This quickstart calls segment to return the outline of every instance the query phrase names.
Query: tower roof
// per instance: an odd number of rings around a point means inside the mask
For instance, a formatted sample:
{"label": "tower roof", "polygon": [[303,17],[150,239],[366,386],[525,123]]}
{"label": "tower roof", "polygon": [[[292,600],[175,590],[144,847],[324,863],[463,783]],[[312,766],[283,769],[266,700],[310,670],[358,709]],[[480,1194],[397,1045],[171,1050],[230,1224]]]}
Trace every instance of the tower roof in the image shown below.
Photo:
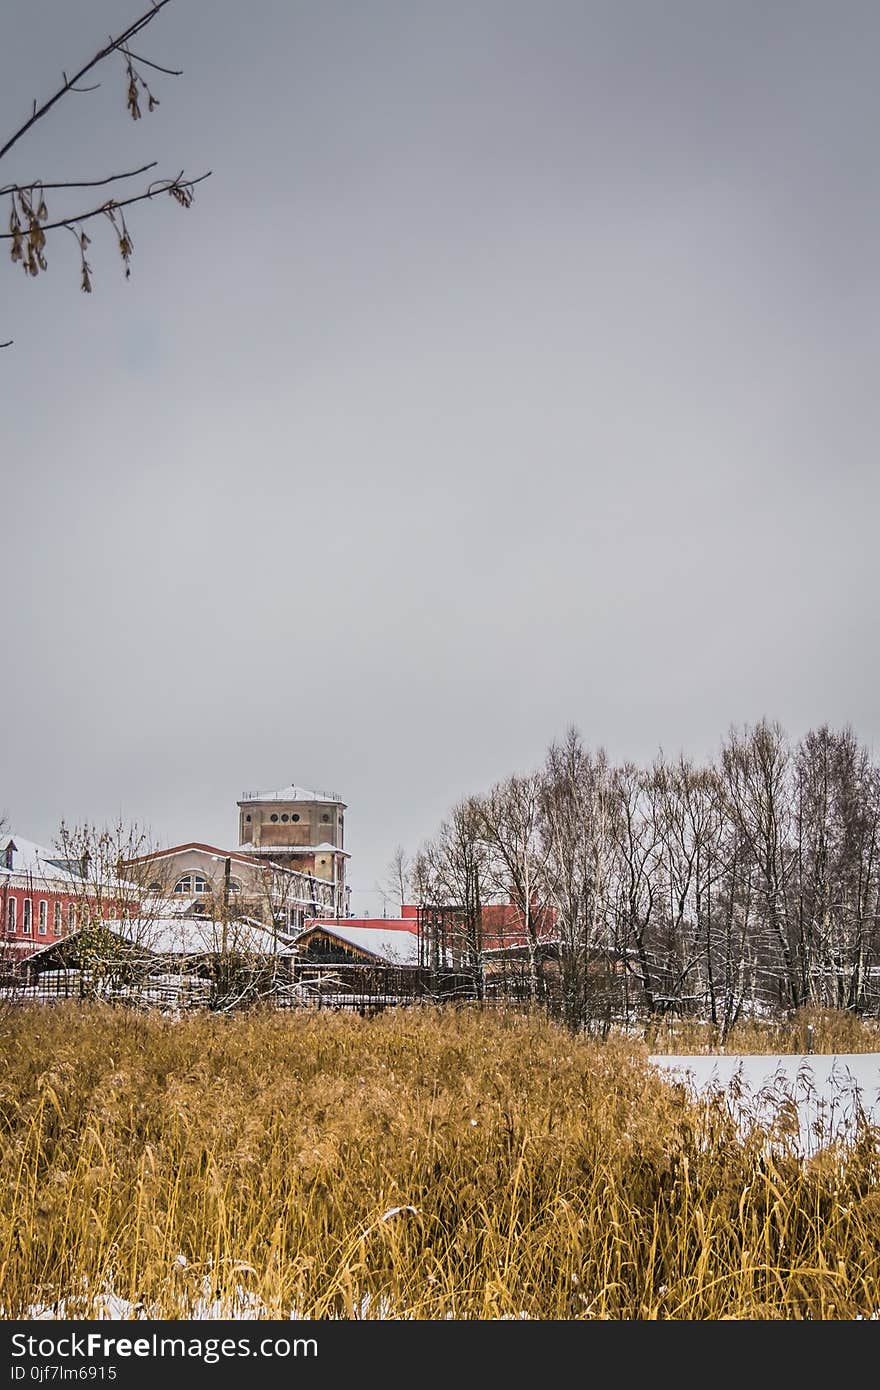
{"label": "tower roof", "polygon": [[341,796],[333,792],[305,788],[295,782],[280,789],[250,791],[244,792],[238,804],[257,802],[309,802],[332,803],[344,805]]}

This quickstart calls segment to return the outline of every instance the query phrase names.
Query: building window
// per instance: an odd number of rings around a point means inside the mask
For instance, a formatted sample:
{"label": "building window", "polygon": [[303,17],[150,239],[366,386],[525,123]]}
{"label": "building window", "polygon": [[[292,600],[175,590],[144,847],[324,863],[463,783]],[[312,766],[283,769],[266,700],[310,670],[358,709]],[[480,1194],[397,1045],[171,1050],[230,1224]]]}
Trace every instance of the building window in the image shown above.
{"label": "building window", "polygon": [[113,921],[117,920],[117,909],[115,905],[110,907],[109,914],[109,920]]}
{"label": "building window", "polygon": [[32,935],[32,903],[30,898],[24,898],[23,903],[22,928],[22,934],[28,935]]}
{"label": "building window", "polygon": [[7,926],[9,934],[15,934],[17,921],[17,900],[11,897],[8,902],[7,913]]}
{"label": "building window", "polygon": [[281,815],[281,820],[283,823],[287,823],[289,818],[287,814],[285,813]]}
{"label": "building window", "polygon": [[62,905],[59,901],[55,901],[53,909],[53,935],[60,936],[62,932]]}
{"label": "building window", "polygon": [[324,813],[321,818],[322,823],[329,823],[330,819],[329,814]]}
{"label": "building window", "polygon": [[277,823],[279,818],[277,814],[273,813],[270,817],[271,822]]}
{"label": "building window", "polygon": [[292,822],[299,822],[300,818],[300,814],[294,814],[290,816]]}
{"label": "building window", "polygon": [[46,900],[40,900],[38,910],[38,934],[43,935],[47,934],[48,910]]}
{"label": "building window", "polygon": [[68,906],[68,928],[69,932],[75,932],[77,925],[77,910],[74,903],[70,903]]}
{"label": "building window", "polygon": [[207,880],[201,873],[191,873],[183,876],[176,883],[173,892],[180,895],[202,895],[210,892],[210,886]]}
{"label": "building window", "polygon": [[251,823],[252,816],[249,814],[245,816],[245,822],[247,823]]}
{"label": "building window", "polygon": [[240,881],[234,878],[229,878],[228,889],[231,894],[239,894],[242,890],[242,886]]}

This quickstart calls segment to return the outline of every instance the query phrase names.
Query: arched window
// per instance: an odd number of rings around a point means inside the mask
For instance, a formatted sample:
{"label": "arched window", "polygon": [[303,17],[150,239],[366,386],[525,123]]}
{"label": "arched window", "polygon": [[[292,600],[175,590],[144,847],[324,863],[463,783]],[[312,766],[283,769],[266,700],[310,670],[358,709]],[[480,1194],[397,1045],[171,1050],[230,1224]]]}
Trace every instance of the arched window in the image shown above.
{"label": "arched window", "polygon": [[13,897],[8,899],[7,916],[7,926],[9,934],[15,934],[16,930],[17,916],[17,900]]}
{"label": "arched window", "polygon": [[242,892],[242,885],[240,881],[234,878],[230,878],[228,886],[230,894],[237,894]]}
{"label": "arched window", "polygon": [[41,900],[38,907],[38,934],[43,935],[47,935],[48,913],[47,901]]}
{"label": "arched window", "polygon": [[193,872],[182,876],[174,886],[174,894],[195,896],[207,894],[211,891],[209,881],[200,873]]}
{"label": "arched window", "polygon": [[77,927],[77,912],[76,905],[71,902],[68,906],[68,928],[69,932],[74,932]]}
{"label": "arched window", "polygon": [[55,901],[53,909],[53,935],[60,936],[62,932],[62,905],[60,901]]}
{"label": "arched window", "polygon": [[32,934],[32,902],[29,897],[24,899],[23,905],[22,933],[28,935]]}

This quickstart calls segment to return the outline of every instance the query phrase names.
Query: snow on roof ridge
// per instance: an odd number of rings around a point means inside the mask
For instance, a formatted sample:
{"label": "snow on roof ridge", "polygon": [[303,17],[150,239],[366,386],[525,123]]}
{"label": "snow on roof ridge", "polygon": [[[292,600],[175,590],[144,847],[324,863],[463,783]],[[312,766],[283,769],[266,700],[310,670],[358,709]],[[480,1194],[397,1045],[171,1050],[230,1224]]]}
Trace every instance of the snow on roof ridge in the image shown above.
{"label": "snow on roof ridge", "polygon": [[[73,881],[81,886],[86,879],[75,856],[65,855],[61,849],[50,849],[12,831],[0,836],[0,873],[16,875],[38,874],[47,882],[53,879]],[[105,878],[105,885],[121,885],[128,886],[127,881],[109,873]],[[5,867],[5,852],[11,841],[14,846],[12,868]]]}
{"label": "snow on roof ridge", "polygon": [[297,939],[297,944],[312,930],[320,930],[348,944],[358,947],[374,957],[399,965],[417,965],[419,958],[419,946],[416,934],[395,929],[384,931],[374,927],[348,926],[344,919],[330,921],[325,920],[311,921]]}
{"label": "snow on roof ridge", "polygon": [[241,802],[264,801],[305,801],[328,802],[343,804],[341,796],[334,792],[323,790],[310,789],[295,783],[291,783],[280,789],[247,791],[242,794]]}

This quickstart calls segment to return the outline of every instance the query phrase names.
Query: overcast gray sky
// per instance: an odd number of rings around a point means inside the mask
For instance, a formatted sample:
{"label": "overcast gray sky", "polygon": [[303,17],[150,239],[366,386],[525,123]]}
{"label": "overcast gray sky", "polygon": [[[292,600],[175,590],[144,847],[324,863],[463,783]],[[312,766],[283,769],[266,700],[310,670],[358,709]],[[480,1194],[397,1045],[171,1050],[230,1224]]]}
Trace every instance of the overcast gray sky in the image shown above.
{"label": "overcast gray sky", "polygon": [[[127,119],[121,62],[104,65],[99,92],[70,97],[0,164],[0,179],[96,177],[158,158],[161,173],[213,171],[188,213],[166,200],[132,211],[133,263],[127,284],[106,227],[94,227],[92,296],[80,293],[76,244],[64,231],[49,246],[49,271],[34,281],[0,260],[0,355],[5,663],[1,808],[21,834],[50,842],[60,821],[138,819],[164,844],[195,838],[233,845],[241,791],[300,781],[344,796],[355,908],[379,909],[374,889],[398,841],[414,851],[458,797],[534,765],[570,722],[615,759],[715,752],[728,725],[778,717],[795,737],[816,723],[850,724],[875,751],[880,743],[877,628],[880,245],[880,6],[866,2],[406,0],[173,0],[136,47],[184,76],[150,75],[161,106],[136,124]],[[55,83],[146,7],[143,0],[31,0],[0,12],[0,144]]]}

